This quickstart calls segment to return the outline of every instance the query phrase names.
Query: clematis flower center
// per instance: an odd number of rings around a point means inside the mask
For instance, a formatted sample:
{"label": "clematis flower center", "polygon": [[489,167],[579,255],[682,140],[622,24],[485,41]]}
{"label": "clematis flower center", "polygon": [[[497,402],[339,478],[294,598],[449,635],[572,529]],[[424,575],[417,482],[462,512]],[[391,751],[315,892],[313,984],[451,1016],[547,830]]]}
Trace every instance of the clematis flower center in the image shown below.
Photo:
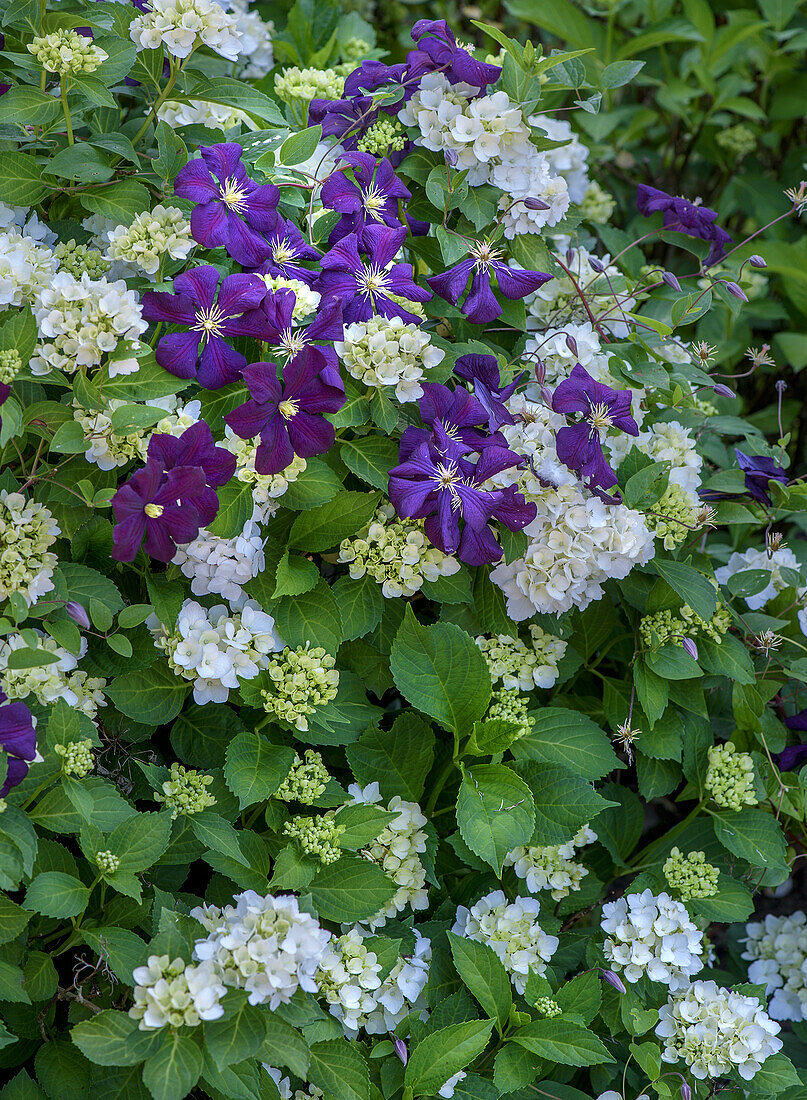
{"label": "clematis flower center", "polygon": [[228,208],[228,209],[237,214],[242,215],[246,212],[247,206],[247,193],[245,188],[233,177],[228,177],[220,187],[220,192],[222,200]]}
{"label": "clematis flower center", "polygon": [[613,425],[608,406],[601,404],[591,404],[588,419],[594,431],[605,430]]}
{"label": "clematis flower center", "polygon": [[149,518],[155,519],[162,516],[164,509],[162,505],[151,502],[145,505],[144,510],[145,515]]}
{"label": "clematis flower center", "polygon": [[290,329],[286,329],[281,335],[279,344],[273,347],[273,351],[286,357],[291,358],[303,351],[307,342],[304,333]]}
{"label": "clematis flower center", "polygon": [[215,303],[207,309],[203,309],[195,313],[196,321],[192,328],[203,333],[204,340],[206,340],[211,337],[218,337],[222,335],[222,326],[226,318],[219,305]]}
{"label": "clematis flower center", "polygon": [[477,268],[484,270],[489,269],[495,261],[499,263],[503,254],[500,249],[494,248],[490,242],[485,241],[483,242],[477,242],[469,246],[469,253],[475,259]]}
{"label": "clematis flower center", "polygon": [[360,272],[356,273],[356,282],[360,293],[368,295],[372,298],[376,294],[384,293],[387,289],[387,277],[386,273],[376,266],[367,267],[363,265]]}
{"label": "clematis flower center", "polygon": [[371,184],[369,188],[363,192],[363,205],[365,210],[370,217],[379,222],[382,220],[378,212],[385,206],[386,199],[382,192],[377,188],[375,184]]}
{"label": "clematis flower center", "polygon": [[282,402],[278,405],[278,410],[283,418],[290,421],[299,411],[299,402],[289,399]]}
{"label": "clematis flower center", "polygon": [[287,240],[281,240],[273,247],[272,256],[274,262],[279,265],[290,262],[296,258],[296,252]]}
{"label": "clematis flower center", "polygon": [[462,480],[458,475],[457,468],[453,464],[445,465],[441,463],[436,468],[436,473],[433,479],[438,488],[451,490],[453,492],[455,485],[459,484]]}

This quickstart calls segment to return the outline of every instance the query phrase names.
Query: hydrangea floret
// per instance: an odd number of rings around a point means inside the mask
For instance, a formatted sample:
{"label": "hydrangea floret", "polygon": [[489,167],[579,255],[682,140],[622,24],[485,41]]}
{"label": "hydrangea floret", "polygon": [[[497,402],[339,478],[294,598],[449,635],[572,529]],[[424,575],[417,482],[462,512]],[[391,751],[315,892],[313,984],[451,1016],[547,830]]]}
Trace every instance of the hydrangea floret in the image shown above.
{"label": "hydrangea floret", "polygon": [[298,802],[305,805],[313,805],[324,792],[330,777],[320,754],[313,749],[306,749],[302,757],[296,753],[291,769],[283,781],[274,793],[273,797],[281,801],[290,802]]}
{"label": "hydrangea floret", "polygon": [[704,781],[705,789],[718,805],[723,808],[739,811],[745,806],[755,806],[758,802],[755,787],[755,772],[753,760],[748,753],[738,752],[732,741],[711,746],[708,751],[708,766]]}
{"label": "hydrangea floret", "polygon": [[301,731],[308,731],[308,717],[337,696],[339,682],[339,672],[335,668],[335,659],[322,647],[311,647],[307,645],[293,649],[287,647],[279,654],[270,659],[267,667],[269,686],[260,692],[264,708],[271,715]]}
{"label": "hydrangea floret", "polygon": [[606,960],[629,982],[636,983],[645,973],[650,980],[668,985],[672,992],[687,988],[690,977],[703,967],[704,945],[702,932],[692,921],[685,906],[664,893],[655,896],[649,888],[641,893],[630,894],[603,905],[601,927],[606,934],[603,949]]}
{"label": "hydrangea floret", "polygon": [[712,897],[718,893],[719,869],[707,861],[703,851],[692,851],[684,855],[678,847],[673,847],[662,869],[665,878],[671,890],[685,902],[697,898]]}
{"label": "hydrangea floret", "polygon": [[181,815],[193,815],[208,809],[216,804],[216,798],[207,788],[213,783],[214,777],[183,766],[175,762],[171,764],[169,778],[162,783],[161,791],[155,793],[155,800],[162,802],[171,813],[172,821]]}

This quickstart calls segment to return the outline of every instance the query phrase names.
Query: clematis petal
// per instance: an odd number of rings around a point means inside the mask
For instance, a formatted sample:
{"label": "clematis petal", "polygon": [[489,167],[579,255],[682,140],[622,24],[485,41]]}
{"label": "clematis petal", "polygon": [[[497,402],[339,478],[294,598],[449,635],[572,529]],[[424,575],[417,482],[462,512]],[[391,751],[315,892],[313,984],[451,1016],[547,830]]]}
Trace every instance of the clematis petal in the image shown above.
{"label": "clematis petal", "polygon": [[195,377],[201,336],[197,331],[186,333],[171,333],[165,336],[159,341],[155,354],[157,362],[166,370],[178,377],[187,379]]}
{"label": "clematis petal", "polygon": [[217,337],[210,337],[201,350],[196,378],[199,385],[206,389],[214,390],[238,380],[242,369],[246,364],[246,358],[225,341]]}

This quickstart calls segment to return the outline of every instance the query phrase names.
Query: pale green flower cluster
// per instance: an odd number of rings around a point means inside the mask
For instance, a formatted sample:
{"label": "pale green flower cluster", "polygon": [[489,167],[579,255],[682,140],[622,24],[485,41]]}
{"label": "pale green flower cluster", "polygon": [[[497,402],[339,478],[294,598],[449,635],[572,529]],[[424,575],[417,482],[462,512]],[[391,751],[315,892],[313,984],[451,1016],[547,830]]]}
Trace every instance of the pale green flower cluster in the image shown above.
{"label": "pale green flower cluster", "polygon": [[0,383],[5,384],[10,384],[15,378],[22,368],[22,360],[18,350],[15,347],[10,349],[0,350]]}
{"label": "pale green flower cluster", "polygon": [[758,137],[751,128],[744,124],[740,123],[718,131],[716,135],[716,143],[734,158],[740,161],[755,151],[758,143]]}
{"label": "pale green flower cluster", "polygon": [[616,206],[614,198],[595,181],[590,181],[584,195],[580,208],[582,216],[589,221],[599,224],[608,224]]}
{"label": "pale green flower cluster", "polygon": [[319,993],[326,1001],[332,1014],[343,1023],[346,1035],[355,1035],[378,1005],[375,994],[382,984],[379,975],[382,969],[376,954],[365,945],[362,933],[358,928],[352,928],[345,934],[331,942],[326,953],[320,963],[316,976]]}
{"label": "pale green flower cluster", "polygon": [[663,873],[670,887],[685,902],[695,898],[711,897],[717,893],[719,869],[705,861],[705,853],[701,851],[692,851],[685,855],[675,846],[663,866]]}
{"label": "pale green flower cluster", "polygon": [[80,279],[85,272],[93,279],[98,279],[109,271],[111,264],[98,250],[84,244],[80,244],[72,239],[66,242],[59,242],[54,249],[54,255],[59,261],[59,270],[66,271],[76,279]]}
{"label": "pale green flower cluster", "polygon": [[301,101],[307,104],[314,98],[336,100],[343,98],[345,78],[332,69],[300,68],[295,66],[284,70],[274,78],[275,93],[282,101],[290,104]]}
{"label": "pale green flower cluster", "polygon": [[566,652],[567,642],[549,634],[536,624],[529,626],[531,641],[529,645],[520,638],[507,635],[479,636],[474,640],[483,653],[494,685],[500,681],[505,689],[518,689],[525,692],[537,687],[549,688],[556,682],[558,675],[558,664]]}
{"label": "pale green flower cluster", "polygon": [[44,36],[37,36],[27,45],[27,49],[47,71],[57,73],[61,76],[92,73],[99,68],[109,55],[92,41],[73,30],[60,29]]}
{"label": "pale green flower cluster", "polygon": [[316,857],[323,864],[333,863],[341,857],[341,850],[339,839],[346,827],[334,822],[334,814],[330,813],[317,817],[296,817],[283,824],[283,834],[296,841],[305,855]]}
{"label": "pale green flower cluster", "polygon": [[[90,677],[85,671],[77,669],[77,657],[61,647],[49,636],[37,632],[37,648],[53,654],[56,660],[49,664],[29,668],[15,669],[9,667],[9,658],[14,651],[31,648],[21,634],[9,635],[0,645],[0,687],[9,699],[25,699],[32,694],[43,707],[52,704],[63,698],[68,705],[91,718],[95,717],[98,707],[107,705],[103,692],[107,680],[99,677]],[[82,642],[81,656],[86,650],[86,641]]]}
{"label": "pale green flower cluster", "polygon": [[750,755],[743,752],[737,752],[733,743],[729,741],[722,745],[715,745],[709,748],[708,755],[709,763],[704,783],[707,790],[718,805],[723,808],[739,811],[745,806],[756,806],[758,801],[754,788],[754,765]]}
{"label": "pale green flower cluster", "polygon": [[536,720],[528,715],[528,698],[516,689],[501,689],[492,693],[492,699],[486,715],[487,719],[508,721],[520,727],[519,737],[523,737],[530,732]]}
{"label": "pale green flower cluster", "polygon": [[271,687],[261,692],[265,710],[301,731],[308,731],[308,716],[337,696],[340,673],[334,667],[336,659],[321,647],[310,648],[306,646],[293,649],[287,646],[281,653],[270,656],[268,666],[268,675],[272,682]]}
{"label": "pale green flower cluster", "polygon": [[175,762],[170,766],[170,778],[162,784],[162,791],[155,794],[156,801],[163,802],[171,812],[172,820],[181,815],[193,815],[203,811],[216,804],[216,799],[207,789],[213,781],[213,777],[185,767]]}
{"label": "pale green flower cluster", "polygon": [[661,538],[665,549],[670,550],[687,539],[692,533],[692,529],[696,526],[700,505],[696,496],[677,484],[670,483],[661,498],[645,515],[647,525],[657,538]]}
{"label": "pale green flower cluster", "polygon": [[1,490],[0,495],[0,599],[5,599],[13,593],[19,593],[30,608],[43,594],[53,589],[52,575],[58,561],[57,557],[50,549],[61,531],[53,515],[44,505],[28,500],[21,494]]}
{"label": "pale green flower cluster", "polygon": [[402,151],[406,143],[406,133],[398,121],[383,114],[374,125],[368,129],[357,142],[358,151],[369,153],[379,158],[386,157],[393,153]]}
{"label": "pale green flower cluster", "polygon": [[82,778],[89,774],[95,766],[95,761],[92,749],[92,741],[88,739],[64,745],[57,744],[54,750],[62,759],[62,770],[64,775]]}
{"label": "pale green flower cluster", "polygon": [[107,257],[111,260],[123,262],[136,271],[140,270],[151,276],[157,273],[165,255],[177,260],[185,260],[194,246],[190,224],[178,207],[159,204],[150,212],[146,211],[138,214],[129,226],[120,225],[108,233]]}
{"label": "pale green flower cluster", "polygon": [[550,997],[539,997],[534,1003],[534,1007],[540,1017],[545,1019],[559,1017],[562,1013],[562,1009],[555,1000]]}
{"label": "pale green flower cluster", "polygon": [[156,1030],[168,1025],[172,1027],[197,1027],[202,1020],[215,1020],[224,1015],[220,1000],[227,993],[215,963],[206,960],[197,965],[187,964],[181,957],[173,960],[167,955],[148,957],[147,965],[134,968],[134,1003],[129,1010],[129,1016],[139,1021],[139,1030]]}
{"label": "pale green flower cluster", "polygon": [[297,753],[289,773],[274,794],[273,798],[288,802],[298,802],[305,805],[312,805],[324,792],[330,777],[319,753],[311,749],[306,749],[302,759]]}
{"label": "pale green flower cluster", "polygon": [[676,613],[670,610],[659,611],[642,617],[639,627],[640,636],[646,647],[655,649],[671,641],[679,642],[683,638],[707,638],[719,644],[731,625],[731,615],[725,605],[719,603],[715,612],[709,620],[705,620],[685,604]]}
{"label": "pale green flower cluster", "polygon": [[100,871],[105,875],[112,875],[118,870],[121,862],[120,857],[109,850],[102,850],[95,853],[95,862]]}
{"label": "pale green flower cluster", "polygon": [[425,372],[437,365],[445,358],[445,351],[432,346],[429,334],[415,324],[407,323],[398,317],[374,316],[364,321],[356,322],[345,327],[343,340],[334,342],[334,348],[351,376],[371,388],[394,389],[397,399],[403,403],[417,400],[424,393],[420,384]]}

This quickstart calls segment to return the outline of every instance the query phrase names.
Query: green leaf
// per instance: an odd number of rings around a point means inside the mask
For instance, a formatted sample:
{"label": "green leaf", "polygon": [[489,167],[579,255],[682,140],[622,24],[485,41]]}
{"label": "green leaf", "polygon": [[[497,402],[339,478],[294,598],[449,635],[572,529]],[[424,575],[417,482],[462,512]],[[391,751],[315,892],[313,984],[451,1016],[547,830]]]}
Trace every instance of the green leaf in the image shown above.
{"label": "green leaf", "polygon": [[310,1047],[310,1061],[307,1080],[322,1090],[325,1100],[368,1100],[370,1093],[369,1071],[363,1055],[358,1044],[350,1044],[341,1038],[315,1043]]}
{"label": "green leaf", "polygon": [[171,818],[167,810],[157,813],[140,813],[122,822],[113,830],[108,839],[109,849],[121,858],[120,870],[125,872],[136,873],[146,870],[154,864],[168,847],[171,833]]}
{"label": "green leaf", "polygon": [[238,799],[241,809],[267,799],[273,794],[288,774],[294,761],[294,752],[291,748],[273,745],[258,733],[254,731],[244,731],[236,735],[227,748],[224,769],[227,786]]}
{"label": "green leaf", "polygon": [[569,769],[550,767],[530,761],[520,761],[516,769],[531,790],[535,805],[535,831],[531,843],[541,845],[552,845],[566,843],[582,825],[588,822],[610,804],[581,776]]}
{"label": "green leaf", "polygon": [[287,644],[294,647],[307,645],[324,648],[332,655],[336,655],[342,640],[342,624],[338,606],[332,590],[325,580],[321,580],[313,589],[298,596],[283,596],[272,609],[278,631]]}
{"label": "green leaf", "polygon": [[713,615],[716,609],[718,593],[716,587],[701,573],[690,566],[680,562],[657,558],[653,562],[654,569],[698,615],[707,620]]}
{"label": "green leaf", "polygon": [[75,454],[82,453],[86,450],[87,445],[81,425],[76,420],[68,420],[58,428],[50,442],[50,450],[61,454]]}
{"label": "green leaf", "polygon": [[89,890],[81,881],[71,875],[56,871],[46,871],[36,876],[27,889],[24,903],[25,907],[49,917],[64,918],[76,916],[83,912],[89,902]]}
{"label": "green leaf", "polygon": [[[157,364],[153,350],[146,344],[142,344],[140,350],[131,353],[139,362],[139,368],[135,373],[108,378],[102,375],[100,380],[97,375],[95,379],[101,381],[104,397],[108,399],[122,400],[128,402],[144,400],[176,394],[187,386],[187,380],[176,377]],[[127,358],[130,353],[127,349]]]}
{"label": "green leaf", "polygon": [[189,688],[188,682],[175,675],[167,665],[157,663],[144,671],[135,671],[118,676],[108,685],[106,692],[118,709],[126,716],[142,724],[161,725],[169,722],[178,715]]}
{"label": "green leaf", "polygon": [[554,998],[563,1011],[563,1016],[586,1027],[593,1021],[600,1009],[602,998],[601,982],[598,974],[590,972],[578,975],[564,985],[554,994]]}
{"label": "green leaf", "polygon": [[133,984],[132,973],[134,968],[144,962],[148,953],[147,946],[137,934],[127,929],[110,926],[103,926],[96,929],[82,929],[81,933],[84,940],[98,955],[108,961],[110,968],[119,980],[129,985]]}
{"label": "green leaf", "polygon": [[624,86],[634,79],[644,66],[645,62],[624,60],[611,63],[604,68],[600,76],[600,82],[603,88],[612,89]]}
{"label": "green leaf", "polygon": [[800,1100],[804,1095],[804,1088],[801,1078],[794,1065],[786,1055],[780,1052],[766,1058],[747,1086],[750,1095],[772,1095],[781,1098],[788,1090],[799,1088],[799,1092],[793,1096],[793,1100]]}
{"label": "green leaf", "polygon": [[249,866],[249,862],[242,853],[239,841],[239,835],[232,825],[222,817],[209,811],[203,811],[190,816],[189,823],[192,830],[197,839],[208,848],[228,857],[245,866]]}
{"label": "green leaf", "polygon": [[516,759],[528,759],[566,767],[578,772],[583,778],[594,780],[601,778],[616,768],[623,766],[614,752],[609,739],[599,726],[586,715],[578,711],[554,707],[544,707],[531,713],[534,723],[531,731],[512,746],[512,752]]}
{"label": "green leaf", "polygon": [[101,150],[83,142],[81,144],[65,147],[48,161],[44,169],[45,173],[59,178],[94,184],[105,183],[115,174],[111,164],[111,157]]}
{"label": "green leaf", "polygon": [[325,504],[302,513],[294,520],[289,536],[289,547],[299,548],[311,552],[320,552],[336,546],[344,539],[354,534],[368,523],[374,514],[380,497],[379,493],[363,493],[343,490]]}
{"label": "green leaf", "polygon": [[[79,202],[90,213],[114,220],[116,224],[129,225],[136,215],[150,208],[150,199],[148,190],[142,185],[132,180],[122,180],[79,193]],[[105,388],[105,396],[112,396]]]}
{"label": "green leaf", "polygon": [[312,904],[322,919],[339,922],[355,922],[371,918],[384,908],[397,891],[396,884],[377,866],[362,857],[344,854],[335,862],[324,866],[317,872],[310,886]]}
{"label": "green leaf", "polygon": [[214,81],[201,76],[188,92],[186,98],[179,95],[171,97],[190,104],[195,100],[225,104],[245,111],[272,125],[287,129],[287,124],[276,102],[249,84],[241,80],[216,76]]}
{"label": "green leaf", "polygon": [[384,810],[377,806],[359,803],[355,804],[348,803],[339,809],[334,818],[334,823],[344,828],[344,832],[340,835],[339,841],[341,848],[349,850],[358,850],[370,844],[395,817],[395,813]]}
{"label": "green leaf", "polygon": [[16,938],[31,918],[31,915],[5,895],[0,893],[0,944],[4,944]]}
{"label": "green leaf", "polygon": [[215,518],[208,526],[210,533],[225,538],[233,538],[242,532],[245,524],[252,516],[254,505],[250,484],[233,479],[218,490],[219,508]]}
{"label": "green leaf", "polygon": [[19,85],[9,89],[0,99],[0,124],[16,123],[26,127],[36,125],[46,127],[51,125],[62,113],[60,101],[47,93],[26,85]]}
{"label": "green leaf", "polygon": [[782,828],[773,816],[759,809],[746,807],[741,812],[726,811],[711,814],[717,838],[728,851],[756,867],[774,868],[780,870],[787,870],[785,857],[786,843]]}
{"label": "green leaf", "polygon": [[284,141],[277,153],[277,158],[280,164],[287,166],[291,166],[303,163],[313,155],[322,136],[322,125],[317,125],[292,135]]}
{"label": "green leaf", "polygon": [[147,1059],[143,1068],[143,1080],[155,1100],[184,1100],[197,1082],[202,1071],[203,1061],[202,1050],[192,1038],[184,1034],[189,1029],[163,1030],[161,1047]]}
{"label": "green leaf", "polygon": [[0,174],[3,180],[3,201],[11,205],[31,207],[36,204],[49,193],[50,188],[41,182],[41,170],[33,156],[17,152],[2,152],[0,156]]}
{"label": "green leaf", "polygon": [[719,643],[708,638],[699,638],[698,643],[699,662],[707,671],[726,676],[737,683],[747,685],[756,683],[754,667],[748,652],[740,639],[730,634],[724,634]]}
{"label": "green leaf", "polygon": [[385,436],[371,435],[359,439],[343,442],[340,449],[340,456],[347,467],[357,476],[375,488],[386,491],[388,487],[390,469],[398,464],[398,446],[395,440]]}
{"label": "green leaf", "polygon": [[66,1036],[64,1039],[58,1038],[42,1045],[36,1053],[35,1061],[36,1077],[52,1100],[85,1100],[92,1093],[90,1087],[92,1067],[88,1060]]}
{"label": "green leaf", "polygon": [[447,934],[455,967],[466,986],[479,1003],[486,1015],[496,1020],[498,1029],[501,1035],[508,1020],[512,1004],[512,993],[510,979],[500,959],[487,944],[468,939],[449,932]]}
{"label": "green leaf", "polygon": [[231,993],[225,1002],[225,1014],[221,1019],[205,1024],[205,1047],[220,1069],[243,1061],[251,1057],[260,1049],[266,1034],[266,1026],[264,1017],[258,1008],[248,1004],[246,996],[233,997]]}
{"label": "green leaf", "polygon": [[696,914],[710,922],[733,923],[746,921],[754,910],[754,901],[748,887],[721,872],[718,881],[717,893],[711,897],[693,899],[691,905]]}
{"label": "green leaf", "polygon": [[142,1058],[129,1040],[138,1032],[138,1023],[125,1012],[105,1009],[96,1015],[79,1023],[71,1029],[71,1038],[84,1055],[94,1064],[104,1066],[128,1066],[137,1064]]}
{"label": "green leaf", "polygon": [[494,1024],[493,1020],[475,1020],[451,1025],[433,1032],[416,1045],[409,1058],[404,1077],[404,1097],[434,1096],[448,1079],[467,1067],[486,1047]]}
{"label": "green leaf", "polygon": [[331,588],[342,619],[344,641],[348,641],[363,637],[379,625],[384,611],[384,597],[379,584],[368,574],[355,580],[349,576],[341,576]]}
{"label": "green leaf", "polygon": [[266,1018],[267,1032],[261,1050],[260,1059],[274,1066],[286,1066],[297,1076],[303,1079],[307,1077],[309,1061],[309,1050],[305,1039],[289,1024],[276,1013],[269,1013]]}
{"label": "green leaf", "polygon": [[534,1020],[512,1034],[512,1040],[522,1046],[533,1054],[550,1062],[568,1066],[583,1067],[607,1063],[615,1061],[597,1036],[585,1028],[573,1023],[558,1019]]}
{"label": "green leaf", "polygon": [[443,726],[459,734],[465,734],[484,714],[491,697],[490,674],[480,649],[466,632],[453,624],[439,623],[424,628],[417,622],[411,607],[407,605],[404,619],[397,633],[390,655],[390,668],[397,687],[413,706],[434,718]]}
{"label": "green leaf", "polygon": [[307,467],[295,481],[290,482],[282,498],[283,507],[294,510],[303,510],[317,507],[331,500],[342,487],[342,483],[337,475],[324,461],[315,458],[307,460]]}
{"label": "green leaf", "polygon": [[424,791],[425,781],[433,763],[435,738],[428,724],[412,710],[407,710],[398,716],[389,731],[383,731],[375,726],[368,727],[357,741],[346,748],[348,762],[358,782],[363,786],[377,779],[383,797],[388,800],[396,796],[408,801],[419,801]]}
{"label": "green leaf", "polygon": [[462,838],[471,850],[492,867],[500,878],[505,855],[514,847],[528,843],[533,831],[535,822],[533,798],[528,785],[509,768],[501,764],[479,765],[465,769],[457,801],[457,820]]}
{"label": "green leaf", "polygon": [[277,566],[275,587],[272,598],[277,598],[287,595],[299,595],[311,590],[318,582],[320,575],[315,564],[311,561],[299,555],[290,556],[288,551],[286,551]]}

